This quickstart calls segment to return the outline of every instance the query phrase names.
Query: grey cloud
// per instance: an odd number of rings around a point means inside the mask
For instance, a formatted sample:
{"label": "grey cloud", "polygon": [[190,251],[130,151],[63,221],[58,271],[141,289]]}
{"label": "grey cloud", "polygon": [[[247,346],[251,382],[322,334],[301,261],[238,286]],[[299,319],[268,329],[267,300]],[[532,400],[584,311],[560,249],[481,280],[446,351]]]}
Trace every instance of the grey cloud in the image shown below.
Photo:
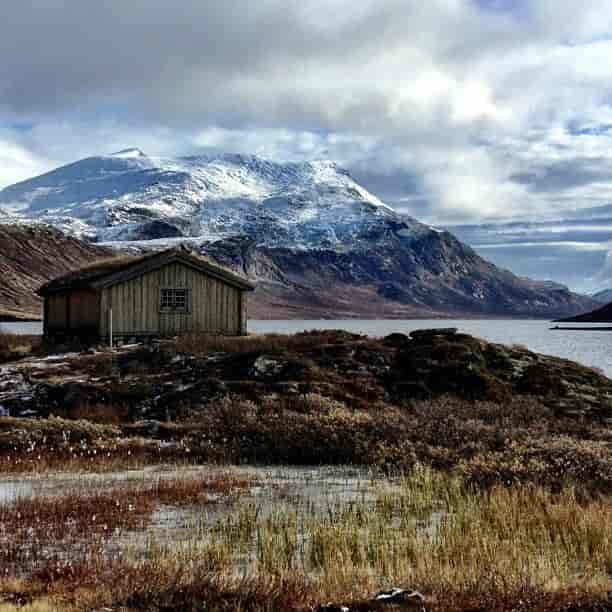
{"label": "grey cloud", "polygon": [[583,159],[577,157],[572,159],[564,160],[544,165],[511,175],[511,179],[527,186],[534,191],[539,192],[559,193],[561,191],[582,187],[598,182],[612,182],[612,167],[609,159],[601,157],[597,158]]}
{"label": "grey cloud", "polygon": [[434,223],[512,216],[539,217],[559,207],[582,208],[611,201],[603,183],[609,181],[612,158],[608,140],[596,126],[612,124],[608,62],[612,46],[604,38],[611,30],[612,8],[607,0],[537,0],[358,0],[180,0],[23,0],[5,3],[0,21],[0,111],[3,117],[32,123],[32,129],[15,130],[0,147],[0,158],[25,154],[0,181],[84,156],[137,145],[151,154],[191,153],[205,147],[245,149],[268,156],[293,158],[330,157],[342,162],[368,187],[403,210]]}
{"label": "grey cloud", "polygon": [[[376,129],[418,125],[423,112],[405,100],[401,116],[394,116],[398,84],[410,88],[413,77],[425,68],[449,70],[460,80],[468,77],[476,57],[518,47],[528,34],[527,27],[517,28],[507,16],[482,19],[470,2],[403,0],[362,0],[357,7],[350,1],[246,0],[182,0],[179,4],[158,0],[105,1],[91,0],[23,0],[4,6],[0,29],[0,106],[17,115],[56,112],[96,113],[127,107],[129,112],[168,124],[191,124],[195,121],[240,125],[288,124],[311,128]],[[447,105],[431,100],[436,116],[450,113]],[[376,72],[366,75],[363,68],[374,61]]]}

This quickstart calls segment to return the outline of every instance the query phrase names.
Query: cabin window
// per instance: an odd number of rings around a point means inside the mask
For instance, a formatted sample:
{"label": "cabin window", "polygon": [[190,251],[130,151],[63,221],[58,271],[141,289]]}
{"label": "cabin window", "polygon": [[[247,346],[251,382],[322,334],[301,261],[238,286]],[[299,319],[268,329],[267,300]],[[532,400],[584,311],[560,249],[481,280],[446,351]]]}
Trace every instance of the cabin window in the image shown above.
{"label": "cabin window", "polygon": [[161,299],[160,306],[163,311],[183,312],[188,312],[188,290],[184,288],[179,289],[173,288],[165,288],[161,290]]}

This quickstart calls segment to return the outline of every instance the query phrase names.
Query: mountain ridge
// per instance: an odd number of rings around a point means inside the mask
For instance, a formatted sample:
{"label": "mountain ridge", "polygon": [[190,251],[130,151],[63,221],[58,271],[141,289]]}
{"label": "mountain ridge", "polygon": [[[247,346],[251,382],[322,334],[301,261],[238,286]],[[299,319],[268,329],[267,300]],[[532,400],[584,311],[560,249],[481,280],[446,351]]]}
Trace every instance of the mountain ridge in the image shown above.
{"label": "mountain ridge", "polygon": [[[165,224],[168,235],[155,237],[202,237],[218,239],[241,234],[256,235],[262,244],[298,248],[341,247],[352,243],[365,224],[375,224],[388,217],[406,224],[407,231],[417,230],[422,224],[399,214],[361,186],[333,161],[292,162],[282,163],[266,160],[253,155],[233,154],[204,155],[173,158],[151,158],[138,149],[130,149],[108,156],[89,157],[3,189],[0,193],[0,207],[19,219],[44,221],[74,235],[97,241],[126,241],[148,239],[148,223]],[[276,232],[268,231],[272,224]]]}
{"label": "mountain ridge", "polygon": [[470,316],[520,316],[561,317],[594,308],[595,302],[558,284],[521,278],[488,262],[448,232],[439,230],[397,212],[359,184],[334,161],[275,162],[252,155],[220,154],[170,158],[151,158],[135,147],[112,155],[86,158],[0,191],[0,207],[4,207],[14,222],[35,222],[53,225],[67,234],[125,250],[159,248],[185,240],[198,250],[257,279],[260,286],[253,301],[253,316],[329,318],[335,316],[400,317],[465,315]]}

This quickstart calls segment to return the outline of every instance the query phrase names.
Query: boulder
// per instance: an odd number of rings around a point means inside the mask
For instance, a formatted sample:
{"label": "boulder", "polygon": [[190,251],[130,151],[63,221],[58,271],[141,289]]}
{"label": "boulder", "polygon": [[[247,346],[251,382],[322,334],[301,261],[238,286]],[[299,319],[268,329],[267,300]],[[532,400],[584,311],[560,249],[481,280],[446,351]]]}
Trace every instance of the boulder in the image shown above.
{"label": "boulder", "polygon": [[387,591],[380,591],[369,600],[359,601],[343,604],[339,604],[329,603],[318,607],[317,612],[371,612],[380,611],[388,609],[417,610],[420,612],[425,612],[425,598],[420,592],[410,589],[394,588]]}
{"label": "boulder", "polygon": [[403,347],[410,342],[410,337],[403,333],[395,332],[390,334],[383,338],[383,343],[387,346],[397,348]]}
{"label": "boulder", "polygon": [[253,377],[258,379],[273,378],[277,377],[283,370],[285,366],[285,362],[271,356],[261,355],[253,362],[252,373]]}
{"label": "boulder", "polygon": [[411,608],[423,609],[425,601],[424,597],[420,592],[409,589],[394,588],[388,591],[382,591],[374,596],[373,600],[380,603],[393,604],[399,603],[404,604],[409,604]]}

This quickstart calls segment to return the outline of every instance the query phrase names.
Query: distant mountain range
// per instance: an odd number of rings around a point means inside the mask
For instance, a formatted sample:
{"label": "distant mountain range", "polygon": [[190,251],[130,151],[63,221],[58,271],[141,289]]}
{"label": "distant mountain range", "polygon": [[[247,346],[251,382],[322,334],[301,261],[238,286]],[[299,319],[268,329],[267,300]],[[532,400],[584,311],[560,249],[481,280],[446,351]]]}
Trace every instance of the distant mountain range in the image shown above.
{"label": "distant mountain range", "polygon": [[612,289],[606,289],[597,292],[591,295],[592,299],[599,303],[603,304],[607,304],[612,302]]}
{"label": "distant mountain range", "polygon": [[40,223],[54,226],[70,236],[124,250],[159,248],[181,241],[260,281],[250,313],[257,317],[349,317],[480,316],[484,315],[558,317],[593,309],[595,302],[558,284],[521,278],[488,262],[454,236],[400,214],[358,184],[347,172],[332,162],[278,163],[246,155],[216,155],[165,159],[149,157],[137,149],[128,149],[113,155],[87,158],[0,191],[0,204],[6,224],[21,225]]}
{"label": "distant mountain range", "polygon": [[612,214],[606,214],[608,207],[552,211],[547,218],[543,216],[476,224],[450,225],[445,227],[461,240],[468,243],[481,255],[501,267],[509,267],[520,275],[535,278],[544,277],[580,289],[583,293],[591,294],[603,288],[612,287]]}

